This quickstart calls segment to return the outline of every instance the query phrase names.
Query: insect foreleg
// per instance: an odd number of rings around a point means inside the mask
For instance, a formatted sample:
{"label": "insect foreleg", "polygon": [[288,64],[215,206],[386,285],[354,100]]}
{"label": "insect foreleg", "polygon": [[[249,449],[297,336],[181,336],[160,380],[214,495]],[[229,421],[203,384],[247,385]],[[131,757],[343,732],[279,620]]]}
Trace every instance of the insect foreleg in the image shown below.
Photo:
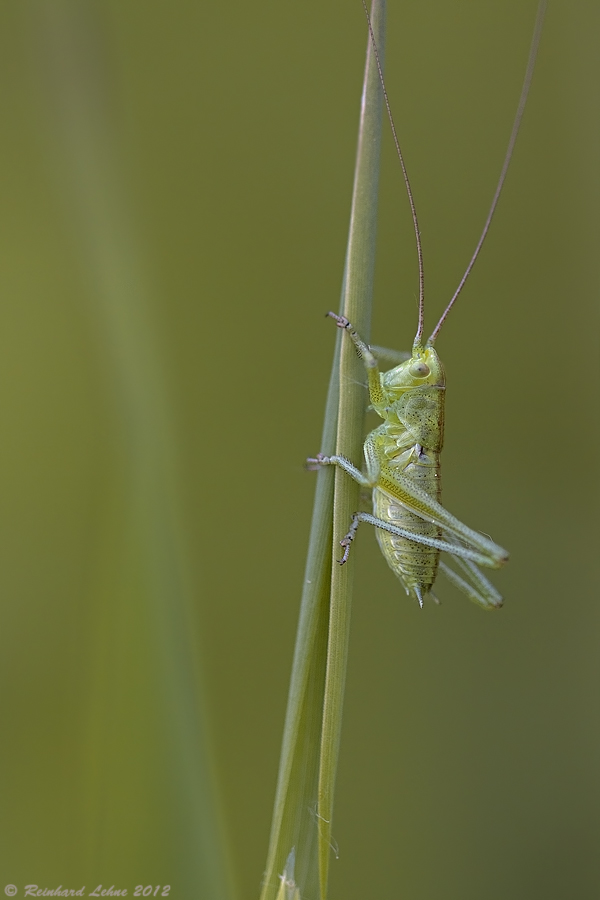
{"label": "insect foreleg", "polygon": [[327,315],[333,319],[339,328],[346,330],[364,364],[368,378],[368,386],[371,404],[376,407],[382,404],[384,397],[380,379],[380,373],[377,359],[365,341],[357,333],[349,320],[330,311]]}

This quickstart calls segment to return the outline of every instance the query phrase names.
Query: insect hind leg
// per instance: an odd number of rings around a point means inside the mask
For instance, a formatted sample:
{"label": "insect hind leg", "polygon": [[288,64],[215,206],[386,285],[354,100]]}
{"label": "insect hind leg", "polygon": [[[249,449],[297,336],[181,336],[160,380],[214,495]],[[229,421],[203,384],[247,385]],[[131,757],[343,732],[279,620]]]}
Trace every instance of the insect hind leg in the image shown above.
{"label": "insect hind leg", "polygon": [[[353,514],[351,526],[347,534],[340,543],[346,548],[340,564],[346,563],[349,552],[349,545],[354,539],[359,523],[364,521],[391,534],[405,538],[419,544],[448,552],[457,557],[462,557],[464,560],[486,565],[488,559],[482,553],[446,540],[432,537],[402,528],[366,512],[357,512]],[[484,579],[478,569],[479,577]],[[485,579],[486,585],[491,584]]]}
{"label": "insect hind leg", "polygon": [[351,546],[361,521],[361,513],[354,513],[352,517],[351,525],[349,530],[340,543],[344,550],[342,558],[338,561],[341,566],[347,562],[349,555]]}
{"label": "insect hind leg", "polygon": [[470,579],[470,583],[462,578],[451,568],[440,559],[439,567],[449,581],[473,602],[488,610],[501,608],[504,600],[495,588],[478,569],[476,565],[468,561],[455,557],[456,563],[461,566]]}
{"label": "insect hind leg", "polygon": [[[350,549],[361,521],[366,521],[374,525],[374,520],[379,521],[369,514],[357,512],[353,514],[350,529],[340,543],[344,550],[343,556],[338,562],[342,565],[348,560]],[[425,595],[430,592],[423,592],[422,587],[418,584],[412,584],[409,588],[405,583],[405,589],[408,595],[413,595],[417,600],[421,609],[423,608]],[[440,602],[432,595],[436,603]]]}

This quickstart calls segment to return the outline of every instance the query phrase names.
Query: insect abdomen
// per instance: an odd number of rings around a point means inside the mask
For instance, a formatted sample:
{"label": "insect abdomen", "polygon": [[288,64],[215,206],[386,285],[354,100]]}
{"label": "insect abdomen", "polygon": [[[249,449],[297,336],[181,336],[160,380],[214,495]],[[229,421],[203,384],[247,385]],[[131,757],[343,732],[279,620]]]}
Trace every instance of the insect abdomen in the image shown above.
{"label": "insect abdomen", "polygon": [[[417,598],[426,594],[434,583],[438,568],[439,551],[406,538],[391,534],[381,529],[376,529],[376,535],[381,550],[390,567],[403,583],[408,594]],[[441,536],[440,529],[409,510],[379,486],[373,489],[373,512],[375,516],[416,534],[437,538]],[[425,451],[419,460],[408,465],[402,472],[403,477],[408,478],[418,487],[439,502],[441,494],[438,455]],[[417,586],[421,591],[414,591]]]}

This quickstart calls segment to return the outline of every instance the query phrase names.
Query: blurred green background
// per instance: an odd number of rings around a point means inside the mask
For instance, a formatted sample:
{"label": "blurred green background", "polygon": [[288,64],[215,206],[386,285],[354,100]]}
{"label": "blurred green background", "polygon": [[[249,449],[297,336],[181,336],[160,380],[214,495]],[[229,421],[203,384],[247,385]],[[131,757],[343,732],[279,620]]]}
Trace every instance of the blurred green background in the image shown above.
{"label": "blurred green background", "polygon": [[[171,884],[174,898],[257,897],[265,859],[313,490],[303,459],[317,450],[335,330],[322,314],[337,307],[348,220],[366,29],[360,3],[143,3],[13,0],[0,6],[0,388],[2,497],[0,554],[1,746],[0,884],[81,887]],[[598,275],[600,8],[591,2],[551,3],[529,103],[509,176],[485,250],[438,342],[448,378],[444,503],[452,512],[512,550],[510,565],[493,579],[507,599],[502,612],[486,614],[440,583],[441,608],[409,605],[367,529],[358,542],[352,646],[334,828],[340,858],[332,865],[332,896],[459,900],[598,897],[598,515]],[[388,14],[387,84],[416,197],[425,251],[429,331],[456,286],[476,243],[495,187],[519,94],[535,13],[534,1],[391,3]],[[373,341],[408,349],[416,327],[416,262],[407,203],[388,134],[384,156]],[[213,811],[232,888],[206,862],[215,856]]]}

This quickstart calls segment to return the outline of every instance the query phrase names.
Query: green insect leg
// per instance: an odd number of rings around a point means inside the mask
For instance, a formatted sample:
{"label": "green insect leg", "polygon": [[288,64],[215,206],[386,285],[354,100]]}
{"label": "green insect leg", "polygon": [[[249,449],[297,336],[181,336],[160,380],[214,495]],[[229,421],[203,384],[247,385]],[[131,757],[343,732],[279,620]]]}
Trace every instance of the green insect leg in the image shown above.
{"label": "green insect leg", "polygon": [[372,353],[370,347],[357,333],[352,325],[345,317],[340,316],[330,311],[327,315],[333,318],[339,328],[346,330],[364,364],[367,373],[370,401],[373,406],[381,405],[384,399],[384,394],[382,389],[379,368],[376,356]]}
{"label": "green insect leg", "polygon": [[361,522],[365,522],[390,533],[430,547],[448,552],[452,554],[477,563],[481,565],[486,565],[488,557],[476,551],[448,541],[419,534],[392,524],[369,513],[363,512],[358,512],[353,515],[350,529],[340,543],[344,548],[343,558],[339,561],[341,565],[347,561],[352,543]]}

